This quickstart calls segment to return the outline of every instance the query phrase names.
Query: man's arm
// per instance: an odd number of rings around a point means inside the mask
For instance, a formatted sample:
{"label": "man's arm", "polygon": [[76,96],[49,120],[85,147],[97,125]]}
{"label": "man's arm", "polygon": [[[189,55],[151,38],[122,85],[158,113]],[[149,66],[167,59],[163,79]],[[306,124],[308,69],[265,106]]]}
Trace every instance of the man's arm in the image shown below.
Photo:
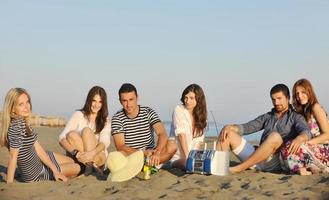
{"label": "man's arm", "polygon": [[[218,137],[219,141],[218,142],[224,143],[226,140],[230,132],[234,132],[238,134],[239,135],[247,135],[261,130],[264,129],[264,125],[267,120],[269,119],[270,115],[271,114],[267,113],[257,117],[257,118],[248,122],[244,124],[236,125],[225,125],[220,132]],[[224,148],[220,145],[218,146],[217,146],[219,150],[222,150]]]}
{"label": "man's arm", "polygon": [[130,154],[135,152],[139,150],[130,147],[125,144],[124,134],[122,133],[117,133],[113,135],[114,142],[117,150],[118,151],[124,152],[126,155],[130,155]]}
{"label": "man's arm", "polygon": [[163,124],[161,123],[163,122],[158,122],[154,124],[153,127],[154,130],[157,135],[158,139],[157,141],[157,145],[155,149],[156,152],[160,153],[165,146],[167,142],[168,138],[166,131]]}
{"label": "man's arm", "polygon": [[168,139],[168,137],[166,131],[162,122],[158,122],[154,124],[152,126],[154,130],[157,135],[158,139],[157,140],[157,145],[155,149],[151,152],[150,158],[149,164],[152,166],[156,166],[160,164],[160,158],[161,154],[167,143]]}
{"label": "man's arm", "polygon": [[264,125],[267,120],[271,117],[269,113],[265,113],[265,114],[259,116],[253,120],[250,121],[244,124],[238,125],[239,126],[240,126],[241,135],[246,135],[254,133],[260,131],[264,129]]}

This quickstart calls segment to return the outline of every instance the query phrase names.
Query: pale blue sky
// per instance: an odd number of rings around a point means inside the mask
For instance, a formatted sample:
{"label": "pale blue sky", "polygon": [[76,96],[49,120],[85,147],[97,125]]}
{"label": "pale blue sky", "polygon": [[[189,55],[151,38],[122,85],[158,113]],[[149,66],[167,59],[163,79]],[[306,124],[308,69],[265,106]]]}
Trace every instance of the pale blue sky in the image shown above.
{"label": "pale blue sky", "polygon": [[105,88],[108,93],[111,117],[120,107],[117,92],[122,83],[130,82],[136,85],[140,95],[140,104],[153,107],[163,120],[170,120],[172,110],[178,102],[182,91],[189,83],[198,83],[205,91],[209,110],[213,112],[219,123],[245,122],[271,109],[269,90],[275,83],[285,83],[291,88],[296,80],[304,77],[310,79],[314,85],[321,104],[329,111],[329,94],[328,90],[329,80],[329,25],[329,1],[322,0],[268,1],[178,1],[174,0],[160,1],[74,1],[68,0],[46,1],[17,1],[1,0],[0,5],[0,104],[2,105],[6,92],[12,87],[25,87],[32,96],[34,112],[44,115],[53,115],[69,117],[74,110],[82,107],[88,91],[93,85],[99,85]]}

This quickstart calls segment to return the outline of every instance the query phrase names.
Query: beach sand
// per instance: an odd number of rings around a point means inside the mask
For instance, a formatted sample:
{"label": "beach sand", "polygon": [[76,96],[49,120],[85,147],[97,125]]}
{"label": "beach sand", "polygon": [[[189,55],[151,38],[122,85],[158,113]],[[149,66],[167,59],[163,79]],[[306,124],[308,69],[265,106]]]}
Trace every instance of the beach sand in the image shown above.
{"label": "beach sand", "polygon": [[[7,184],[4,182],[6,175],[8,156],[8,152],[6,148],[0,148],[0,200],[13,200],[17,199],[36,200],[40,199],[47,200],[68,199],[72,200],[79,199],[96,199],[100,200],[105,199],[329,199],[329,174],[324,174],[305,176],[293,175],[269,173],[258,172],[254,170],[249,170],[235,175],[221,176],[208,176],[196,174],[186,174],[178,169],[162,169],[159,173],[152,175],[150,180],[145,181],[136,177],[128,181],[120,183],[112,183],[101,178],[93,175],[87,177],[83,176],[70,180],[66,183],[62,182],[47,181],[32,183],[21,183],[16,181],[12,184]],[[35,129],[39,135],[39,141],[45,149],[57,152],[63,152],[57,141],[58,136],[63,128],[40,127]],[[115,147],[112,143],[109,151],[113,151]],[[230,164],[234,164],[236,161],[233,156]]]}

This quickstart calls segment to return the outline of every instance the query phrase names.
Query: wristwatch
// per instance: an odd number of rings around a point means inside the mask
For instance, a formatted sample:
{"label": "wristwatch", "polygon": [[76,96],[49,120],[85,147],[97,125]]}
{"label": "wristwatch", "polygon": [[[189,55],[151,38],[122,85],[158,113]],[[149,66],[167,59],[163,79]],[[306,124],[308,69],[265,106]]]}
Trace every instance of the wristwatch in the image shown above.
{"label": "wristwatch", "polygon": [[78,152],[78,150],[74,149],[73,151],[69,152],[73,157],[77,157],[76,156]]}

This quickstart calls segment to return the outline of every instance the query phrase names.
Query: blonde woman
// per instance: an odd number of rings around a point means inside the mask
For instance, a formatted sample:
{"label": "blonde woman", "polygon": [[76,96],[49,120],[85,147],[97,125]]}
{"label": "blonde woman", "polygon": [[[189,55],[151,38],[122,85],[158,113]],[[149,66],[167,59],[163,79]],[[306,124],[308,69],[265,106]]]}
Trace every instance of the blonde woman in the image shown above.
{"label": "blonde woman", "polygon": [[37,139],[37,133],[31,128],[27,122],[27,118],[29,117],[32,108],[30,95],[23,88],[11,88],[7,94],[5,100],[3,110],[1,133],[1,139],[0,137],[1,146],[6,146],[9,151],[9,158],[7,174],[7,183],[13,183],[15,172],[17,165],[21,173],[21,178],[23,182],[31,182],[45,180],[58,180],[67,181],[68,177],[73,177],[77,175],[80,170],[80,166],[74,163],[74,162],[71,158],[55,153],[49,151],[45,151]]}

